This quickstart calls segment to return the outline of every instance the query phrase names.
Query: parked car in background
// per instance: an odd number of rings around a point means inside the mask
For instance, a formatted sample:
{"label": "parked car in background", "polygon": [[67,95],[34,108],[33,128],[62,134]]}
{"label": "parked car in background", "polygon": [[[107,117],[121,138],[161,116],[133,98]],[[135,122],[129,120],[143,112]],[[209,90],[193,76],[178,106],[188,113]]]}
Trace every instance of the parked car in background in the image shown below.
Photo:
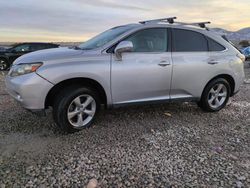
{"label": "parked car in background", "polygon": [[0,53],[2,51],[6,51],[8,48],[4,46],[0,46]]}
{"label": "parked car in background", "polygon": [[40,51],[28,54],[17,59],[6,77],[6,87],[9,94],[21,103],[23,107],[32,111],[42,111],[49,107],[53,107],[53,117],[58,126],[69,133],[91,126],[101,105],[108,107],[116,107],[133,104],[146,103],[163,103],[169,101],[195,101],[204,111],[217,112],[225,107],[230,97],[239,91],[244,79],[244,66],[245,56],[241,53],[224,38],[211,31],[204,25],[208,22],[190,24],[190,23],[174,22],[172,18],[149,21],[115,27],[74,48],[62,48]]}
{"label": "parked car in background", "polygon": [[30,52],[40,50],[52,48],[56,48],[60,46],[58,44],[48,43],[20,43],[15,45],[14,45],[10,48],[1,50],[0,53],[0,70],[8,70],[12,63],[19,57]]}
{"label": "parked car in background", "polygon": [[245,56],[247,60],[250,60],[250,46],[245,48],[244,48],[241,50],[242,52]]}

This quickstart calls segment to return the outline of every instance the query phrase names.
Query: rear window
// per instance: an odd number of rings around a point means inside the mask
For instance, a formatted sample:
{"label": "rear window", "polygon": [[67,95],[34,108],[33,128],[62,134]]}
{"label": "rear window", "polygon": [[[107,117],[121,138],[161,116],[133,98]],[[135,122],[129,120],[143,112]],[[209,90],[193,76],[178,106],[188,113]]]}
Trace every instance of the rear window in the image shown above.
{"label": "rear window", "polygon": [[207,37],[209,49],[209,51],[222,51],[226,49],[226,48],[217,42],[212,39],[208,37]]}
{"label": "rear window", "polygon": [[242,54],[241,50],[239,49],[237,48],[239,47],[235,46],[235,44],[228,39],[225,35],[220,36],[232,46],[240,53]]}
{"label": "rear window", "polygon": [[208,51],[208,45],[205,36],[200,33],[193,31],[181,29],[173,29],[173,51],[178,52],[195,52]]}

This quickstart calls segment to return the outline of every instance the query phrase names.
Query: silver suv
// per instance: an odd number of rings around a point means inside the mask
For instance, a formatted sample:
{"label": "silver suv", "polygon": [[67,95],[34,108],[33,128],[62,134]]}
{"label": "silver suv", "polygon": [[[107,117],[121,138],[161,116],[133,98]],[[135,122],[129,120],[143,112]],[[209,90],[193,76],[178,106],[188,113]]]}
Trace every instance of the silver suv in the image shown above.
{"label": "silver suv", "polygon": [[95,118],[100,106],[103,105],[108,108],[122,106],[130,104],[150,103],[180,100],[196,101],[203,110],[213,112],[221,110],[226,104],[229,98],[239,90],[244,78],[244,71],[243,64],[245,57],[225,39],[206,28],[206,22],[193,24],[179,22],[175,22],[175,17],[141,22],[137,24],[130,24],[113,28],[76,47],[44,50],[25,55],[17,59],[6,77],[6,86],[9,94],[21,103],[23,107],[32,111],[40,111],[52,107],[54,119],[60,128],[68,132],[73,132],[90,126]]}

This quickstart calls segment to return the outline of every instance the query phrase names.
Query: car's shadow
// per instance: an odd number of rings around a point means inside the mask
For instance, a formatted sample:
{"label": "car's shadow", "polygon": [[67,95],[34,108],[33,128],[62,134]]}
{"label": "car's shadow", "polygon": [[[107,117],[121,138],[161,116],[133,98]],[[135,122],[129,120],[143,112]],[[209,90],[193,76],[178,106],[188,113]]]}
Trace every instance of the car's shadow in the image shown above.
{"label": "car's shadow", "polygon": [[[92,130],[97,131],[103,131],[113,129],[123,129],[125,126],[127,129],[131,128],[135,129],[137,127],[143,126],[150,129],[152,128],[156,128],[158,124],[167,121],[171,118],[171,119],[180,118],[183,114],[188,112],[193,114],[200,115],[203,113],[200,108],[199,109],[195,103],[165,103],[167,104],[155,105],[144,105],[124,107],[113,109],[101,109],[94,123],[91,127],[81,131],[83,133],[87,131],[92,133]],[[66,134],[59,129],[55,123],[52,116],[52,110],[48,110],[45,117],[34,114],[23,109],[15,103],[13,108],[11,104],[11,107],[4,110],[1,116],[2,122],[1,131],[6,133],[21,132],[21,133],[34,134],[34,133],[43,135]],[[4,126],[5,123],[8,126]]]}

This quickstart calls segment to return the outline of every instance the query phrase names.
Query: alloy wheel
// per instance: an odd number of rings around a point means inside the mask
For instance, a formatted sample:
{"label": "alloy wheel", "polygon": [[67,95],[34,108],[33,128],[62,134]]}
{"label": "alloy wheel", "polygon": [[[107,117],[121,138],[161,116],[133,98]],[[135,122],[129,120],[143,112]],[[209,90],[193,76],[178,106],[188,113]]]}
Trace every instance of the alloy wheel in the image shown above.
{"label": "alloy wheel", "polygon": [[217,84],[210,89],[208,96],[208,103],[211,108],[216,109],[222,106],[226,100],[227,98],[228,92],[226,86],[224,84],[220,83],[221,84]]}
{"label": "alloy wheel", "polygon": [[91,96],[86,94],[77,97],[72,101],[68,108],[67,114],[68,120],[73,127],[76,128],[81,128],[87,125],[93,118],[96,112],[96,102],[94,98]]}
{"label": "alloy wheel", "polygon": [[6,70],[8,65],[7,66],[7,62],[6,61],[1,59],[0,62],[0,70],[3,71],[1,70]]}

